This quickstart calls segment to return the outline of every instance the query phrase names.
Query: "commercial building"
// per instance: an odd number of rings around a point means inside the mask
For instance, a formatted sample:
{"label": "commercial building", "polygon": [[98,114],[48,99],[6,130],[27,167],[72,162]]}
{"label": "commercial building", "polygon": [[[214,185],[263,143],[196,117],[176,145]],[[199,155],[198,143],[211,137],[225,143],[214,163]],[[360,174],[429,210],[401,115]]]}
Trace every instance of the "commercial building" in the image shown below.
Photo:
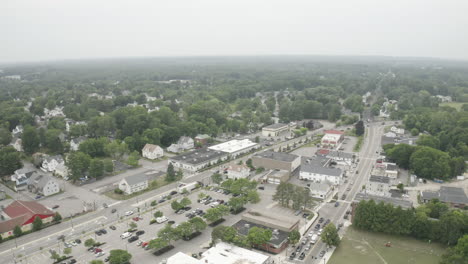
{"label": "commercial building", "polygon": [[343,172],[341,169],[332,167],[329,166],[331,160],[324,157],[317,157],[309,158],[303,157],[299,174],[299,179],[304,180],[312,181],[318,183],[329,183],[335,185],[339,185],[343,178]]}
{"label": "commercial building", "polygon": [[299,156],[292,154],[280,152],[274,152],[269,150],[259,153],[255,154],[252,158],[252,163],[254,167],[262,167],[266,169],[271,169],[284,170],[291,173],[297,169],[301,165],[301,160]]}
{"label": "commercial building", "polygon": [[270,257],[266,255],[243,248],[239,247],[223,242],[219,242],[213,247],[212,247],[203,253],[202,254],[200,259],[196,259],[183,253],[179,252],[172,256],[167,259],[166,264],[271,264]]}
{"label": "commercial building", "polygon": [[229,141],[212,146],[211,146],[207,148],[210,149],[214,151],[220,151],[226,153],[232,158],[234,158],[240,155],[250,152],[250,151],[258,148],[260,146],[256,143],[251,141],[252,140],[247,139],[239,140],[235,139]]}
{"label": "commercial building", "polygon": [[323,200],[328,198],[332,192],[331,186],[329,184],[325,183],[310,183],[310,185],[308,185],[309,190],[310,188],[310,193],[312,197]]}
{"label": "commercial building", "polygon": [[433,199],[437,199],[442,202],[447,204],[452,207],[459,208],[463,208],[468,205],[468,199],[463,189],[464,188],[453,187],[441,186],[439,191],[420,191],[421,200],[425,203],[429,202]]}
{"label": "commercial building", "polygon": [[321,145],[324,147],[334,148],[344,140],[344,132],[335,130],[326,130],[324,135],[321,140]]}
{"label": "commercial building", "polygon": [[232,179],[239,179],[246,178],[250,176],[250,168],[245,165],[241,165],[235,164],[234,165],[230,165],[227,169],[227,178]]}
{"label": "commercial building", "polygon": [[262,136],[267,137],[274,137],[279,136],[284,133],[290,131],[290,127],[289,124],[277,123],[262,128]]}
{"label": "commercial building", "polygon": [[243,213],[241,220],[234,224],[233,226],[237,231],[241,235],[247,236],[250,229],[255,226],[256,227],[272,230],[272,238],[267,244],[263,245],[259,245],[258,247],[268,252],[275,253],[275,254],[279,253],[283,250],[288,246],[288,238],[289,232],[293,231],[298,229],[299,224],[299,220],[295,220],[288,217],[282,216],[264,211],[256,211],[252,210],[244,214]]}
{"label": "commercial building", "polygon": [[387,197],[390,197],[391,195],[390,191],[391,187],[391,183],[390,178],[385,176],[381,176],[371,175],[368,182],[367,183],[365,189],[365,193],[371,195]]}
{"label": "commercial building", "polygon": [[325,157],[334,161],[338,164],[343,165],[351,165],[354,161],[355,157],[356,157],[354,153],[351,153],[333,150],[325,149],[319,149],[316,153],[317,156]]}
{"label": "commercial building", "polygon": [[45,207],[41,204],[34,201],[24,201],[16,200],[6,207],[5,207],[1,213],[2,219],[6,219],[1,221],[0,222],[0,235],[3,239],[13,235],[13,229],[17,226],[21,227],[23,232],[28,231],[32,229],[32,224],[36,217],[42,218],[43,223],[48,223],[52,221],[55,213]]}
{"label": "commercial building", "polygon": [[290,173],[289,172],[284,170],[274,169],[275,170],[271,170],[268,172],[261,178],[263,182],[267,182],[273,184],[279,184],[282,182],[286,182],[288,181],[290,177]]}

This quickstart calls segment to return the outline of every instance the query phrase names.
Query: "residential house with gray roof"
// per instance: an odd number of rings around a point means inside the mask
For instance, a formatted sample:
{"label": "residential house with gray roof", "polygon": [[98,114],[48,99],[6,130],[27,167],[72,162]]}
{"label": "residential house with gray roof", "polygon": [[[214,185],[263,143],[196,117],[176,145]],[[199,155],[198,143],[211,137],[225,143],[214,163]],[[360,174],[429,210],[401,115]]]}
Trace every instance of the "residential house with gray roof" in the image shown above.
{"label": "residential house with gray roof", "polygon": [[468,199],[465,193],[463,188],[443,186],[441,186],[439,191],[420,191],[421,200],[425,203],[429,202],[433,199],[437,199],[441,202],[445,203],[452,207],[459,208],[463,208],[468,206]]}
{"label": "residential house with gray roof", "polygon": [[38,194],[44,196],[49,196],[60,192],[60,189],[59,184],[54,178],[47,175],[43,175],[35,174],[29,180],[28,185],[28,189],[30,192]]}
{"label": "residential house with gray roof", "polygon": [[124,193],[128,195],[133,193],[147,189],[149,186],[149,179],[147,175],[141,174],[136,174],[138,175],[134,175],[126,177],[120,181],[119,185],[119,189],[123,191]]}

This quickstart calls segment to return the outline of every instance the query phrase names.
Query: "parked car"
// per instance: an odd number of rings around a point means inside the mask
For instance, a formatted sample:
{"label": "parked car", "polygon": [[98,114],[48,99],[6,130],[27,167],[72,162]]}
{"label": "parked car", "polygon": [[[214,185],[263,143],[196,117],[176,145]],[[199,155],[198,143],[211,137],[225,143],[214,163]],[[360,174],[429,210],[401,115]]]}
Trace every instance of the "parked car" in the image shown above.
{"label": "parked car", "polygon": [[133,235],[131,234],[133,233],[127,232],[124,233],[119,236],[123,239],[127,238]]}
{"label": "parked car", "polygon": [[319,253],[319,257],[323,257],[325,255],[325,251],[324,250]]}
{"label": "parked car", "polygon": [[290,260],[293,260],[295,258],[296,254],[296,252],[293,252],[289,257]]}
{"label": "parked car", "polygon": [[114,208],[113,208],[111,211],[111,213],[114,213],[118,210]]}
{"label": "parked car", "polygon": [[137,236],[143,235],[145,232],[144,230],[140,230],[135,233]]}
{"label": "parked car", "polygon": [[172,195],[176,195],[178,192],[174,190],[175,191],[171,191],[170,193],[171,197]]}
{"label": "parked car", "polygon": [[172,224],[170,225],[175,224],[175,221],[171,221],[173,220],[169,221],[168,220],[168,224]]}
{"label": "parked car", "polygon": [[100,248],[94,248],[94,251],[92,252],[97,253],[104,251]]}
{"label": "parked car", "polygon": [[324,219],[322,216],[319,220],[319,223],[321,223],[325,220]]}
{"label": "parked car", "polygon": [[104,252],[99,252],[95,254],[95,257],[100,257],[104,255]]}
{"label": "parked car", "polygon": [[129,216],[133,214],[133,211],[127,211],[126,213],[125,211],[125,216]]}
{"label": "parked car", "polygon": [[336,202],[334,206],[337,207],[339,206],[339,202]]}
{"label": "parked car", "polygon": [[258,187],[259,190],[265,190],[265,187],[263,186]]}
{"label": "parked car", "polygon": [[116,227],[112,225],[108,227],[112,230],[116,230]]}
{"label": "parked car", "polygon": [[303,260],[305,257],[305,252],[302,252],[299,257],[299,260]]}
{"label": "parked car", "polygon": [[133,217],[132,220],[134,221],[138,221],[141,219],[138,217]]}
{"label": "parked car", "polygon": [[107,230],[103,229],[100,230],[101,234],[107,234]]}
{"label": "parked car", "polygon": [[80,244],[81,244],[81,240],[79,239],[75,239],[75,243]]}
{"label": "parked car", "polygon": [[133,236],[129,238],[128,241],[130,243],[131,243],[139,239],[139,237],[137,236]]}
{"label": "parked car", "polygon": [[54,209],[60,208],[59,207],[59,205],[55,205],[51,208]]}
{"label": "parked car", "polygon": [[73,264],[77,263],[76,259],[70,259],[68,262],[68,264]]}

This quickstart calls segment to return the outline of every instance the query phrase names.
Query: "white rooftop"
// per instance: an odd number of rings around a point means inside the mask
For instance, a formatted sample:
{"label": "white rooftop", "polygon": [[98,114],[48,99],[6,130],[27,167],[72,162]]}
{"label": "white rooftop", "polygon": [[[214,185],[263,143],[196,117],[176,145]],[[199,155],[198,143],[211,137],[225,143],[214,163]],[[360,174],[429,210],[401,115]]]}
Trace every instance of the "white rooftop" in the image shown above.
{"label": "white rooftop", "polygon": [[254,146],[258,144],[247,139],[239,140],[235,139],[230,141],[229,141],[219,144],[209,147],[208,148],[212,150],[221,151],[229,153],[234,153],[242,150],[248,148],[249,148]]}
{"label": "white rooftop", "polygon": [[175,254],[167,259],[166,263],[169,264],[201,264],[200,260],[194,258],[188,255],[181,252],[179,252]]}

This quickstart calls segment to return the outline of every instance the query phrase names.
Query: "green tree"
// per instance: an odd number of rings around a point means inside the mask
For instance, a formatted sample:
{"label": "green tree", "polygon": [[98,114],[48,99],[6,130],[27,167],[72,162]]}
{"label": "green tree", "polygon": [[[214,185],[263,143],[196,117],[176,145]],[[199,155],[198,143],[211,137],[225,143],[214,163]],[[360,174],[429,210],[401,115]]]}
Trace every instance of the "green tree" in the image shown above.
{"label": "green tree", "polygon": [[182,222],[182,223],[178,225],[175,229],[175,231],[179,237],[186,239],[193,233],[194,233],[194,228],[192,224],[188,222]]}
{"label": "green tree", "polygon": [[428,179],[440,178],[447,179],[450,177],[451,170],[450,165],[450,158],[448,154],[439,150],[424,146],[422,147],[418,147],[416,151],[411,155],[410,160],[410,167],[414,172],[417,176]]}
{"label": "green tree", "polygon": [[337,230],[334,224],[332,223],[331,223],[326,226],[325,227],[321,235],[321,240],[329,246],[338,246],[340,242],[340,238],[338,234]]}
{"label": "green tree", "polygon": [[4,128],[0,128],[0,145],[4,145],[4,146],[8,145],[11,141],[12,137],[10,131]]}
{"label": "green tree", "polygon": [[397,186],[397,187],[400,191],[402,194],[404,191],[404,184],[403,183],[399,183]]}
{"label": "green tree", "polygon": [[104,149],[106,154],[112,158],[112,159],[121,161],[123,157],[128,151],[128,147],[126,143],[125,142],[121,142],[117,140],[116,140],[112,142],[106,145],[105,145]]}
{"label": "green tree", "polygon": [[466,264],[468,259],[468,234],[467,234],[460,238],[459,237],[457,244],[453,248],[449,248],[447,253],[445,253],[442,257],[440,264]]}
{"label": "green tree", "polygon": [[139,164],[140,155],[139,154],[137,151],[133,151],[129,156],[127,160],[127,164],[133,167],[137,167]]}
{"label": "green tree", "polygon": [[112,160],[106,159],[102,162],[104,162],[104,168],[105,172],[110,173],[114,171],[114,166]]}
{"label": "green tree", "polygon": [[229,205],[234,212],[238,212],[247,202],[245,198],[243,197],[241,197],[237,196],[239,197],[234,197],[230,198],[229,203]]}
{"label": "green tree", "polygon": [[13,147],[9,146],[5,147],[0,148],[0,175],[9,175],[13,174],[15,170],[20,169],[23,165],[21,161],[20,154],[20,153],[16,151]]}
{"label": "green tree", "polygon": [[190,199],[186,197],[185,197],[180,201],[180,206],[181,204],[182,208],[184,208],[191,204],[192,203]]}
{"label": "green tree", "polygon": [[220,184],[222,182],[223,178],[221,174],[219,173],[214,173],[211,177],[212,181],[217,184]]}
{"label": "green tree", "polygon": [[90,238],[88,239],[84,242],[84,245],[87,247],[91,247],[95,245],[96,243],[96,241],[94,239]]}
{"label": "green tree", "polygon": [[176,180],[176,176],[173,164],[171,163],[169,163],[167,169],[165,180],[168,182],[172,182]]}
{"label": "green tree", "polygon": [[267,243],[271,240],[272,236],[272,230],[268,229],[265,229],[254,226],[255,227],[250,228],[247,237],[247,239],[252,247],[255,246],[259,246],[263,245]]}
{"label": "green tree", "polygon": [[86,140],[79,144],[79,151],[83,152],[94,158],[97,157],[103,157],[106,155],[105,148],[106,145],[110,143],[108,138],[101,137],[96,139],[92,138]]}
{"label": "green tree", "polygon": [[169,243],[168,241],[164,239],[159,237],[159,238],[154,239],[149,242],[148,247],[148,248],[153,249],[160,249],[165,247],[169,245]]}
{"label": "green tree", "polygon": [[134,222],[130,222],[129,225],[130,229],[136,229],[137,228],[137,224]]}
{"label": "green tree", "polygon": [[415,147],[405,144],[400,144],[396,145],[392,144],[388,144],[383,147],[386,154],[390,159],[394,161],[401,167],[405,169],[409,169],[410,167],[410,158],[416,149]]}
{"label": "green tree", "polygon": [[60,137],[61,131],[56,129],[50,129],[45,132],[45,147],[47,147],[51,153],[63,153],[63,145],[60,139]]}
{"label": "green tree", "polygon": [[288,239],[290,243],[294,245],[298,242],[299,242],[300,238],[300,234],[298,230],[295,230],[291,231],[288,235]]}
{"label": "green tree", "polygon": [[206,229],[207,225],[205,221],[201,218],[199,217],[195,217],[191,219],[190,218],[189,223],[192,224],[194,230],[198,232],[202,231],[202,230]]}
{"label": "green tree", "polygon": [[43,225],[43,222],[41,218],[40,217],[36,217],[33,222],[32,225],[32,227],[33,231],[37,231],[41,229],[42,229]]}
{"label": "green tree", "polygon": [[95,158],[90,161],[89,172],[90,177],[96,178],[100,177],[104,175],[104,165],[103,161]]}
{"label": "green tree", "polygon": [[260,202],[260,197],[257,191],[258,190],[249,190],[247,193],[247,200],[251,203],[255,204],[259,202]]}
{"label": "green tree", "polygon": [[183,177],[183,173],[181,169],[179,169],[176,173],[176,180],[181,180]]}
{"label": "green tree", "polygon": [[104,262],[100,260],[92,260],[92,261],[88,263],[92,264],[104,264]]}
{"label": "green tree", "polygon": [[35,153],[39,148],[40,141],[39,138],[37,131],[34,127],[30,126],[26,126],[24,129],[22,136],[22,146],[25,153],[30,155],[31,154]]}
{"label": "green tree", "polygon": [[170,224],[166,224],[164,228],[160,229],[157,234],[159,238],[160,238],[168,242],[169,243],[174,240],[174,241],[180,239],[176,231],[175,233],[175,228],[173,228]]}
{"label": "green tree", "polygon": [[112,264],[130,264],[130,261],[132,257],[132,255],[127,251],[119,249],[114,249],[116,250],[111,250],[109,256],[109,263]]}
{"label": "green tree", "polygon": [[154,215],[155,218],[158,218],[163,216],[163,213],[162,212],[158,210],[158,211],[155,212]]}
{"label": "green tree", "polygon": [[88,170],[91,160],[91,158],[89,155],[79,151],[77,152],[71,152],[67,159],[67,166],[69,170],[70,178],[74,181],[78,180],[79,178],[83,177],[84,173]]}
{"label": "green tree", "polygon": [[227,206],[223,205],[219,205],[218,207],[208,209],[203,217],[209,221],[210,222],[215,222],[221,219],[223,216],[228,214],[229,213],[229,209]]}
{"label": "green tree", "polygon": [[357,136],[361,136],[364,135],[365,129],[364,124],[362,120],[358,121],[355,125],[356,134]]}
{"label": "green tree", "polygon": [[17,237],[21,236],[23,233],[23,232],[20,226],[19,227],[18,225],[14,227],[13,232],[14,236]]}
{"label": "green tree", "polygon": [[63,250],[63,254],[68,255],[70,255],[72,252],[72,248],[64,248]]}
{"label": "green tree", "polygon": [[54,222],[60,222],[62,220],[62,216],[57,212],[56,212],[53,219]]}
{"label": "green tree", "polygon": [[184,207],[185,206],[181,205],[178,201],[173,201],[171,204],[171,208],[175,211],[176,211]]}

